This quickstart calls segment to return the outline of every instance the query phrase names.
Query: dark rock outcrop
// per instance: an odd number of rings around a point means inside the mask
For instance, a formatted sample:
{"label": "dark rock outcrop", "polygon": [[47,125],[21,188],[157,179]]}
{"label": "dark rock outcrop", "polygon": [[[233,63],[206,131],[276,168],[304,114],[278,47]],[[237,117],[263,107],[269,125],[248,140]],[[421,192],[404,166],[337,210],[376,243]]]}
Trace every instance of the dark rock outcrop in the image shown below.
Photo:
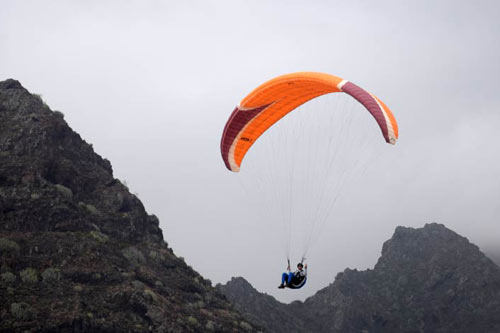
{"label": "dark rock outcrop", "polygon": [[242,277],[232,278],[232,279],[224,285],[220,284],[216,284],[216,289],[227,297],[230,301],[235,301],[234,304],[238,310],[253,322],[261,322],[266,324],[266,331],[273,332],[308,332],[302,318],[297,318],[290,310],[289,306],[278,301],[273,297],[269,295],[260,293],[255,289]]}
{"label": "dark rock outcrop", "polygon": [[83,331],[120,332],[256,331],[253,325],[247,322],[211,284],[175,255],[164,241],[157,217],[147,214],[141,202],[118,180],[114,178],[110,162],[96,154],[91,146],[69,128],[61,113],[51,111],[38,96],[31,94],[15,80],[0,81],[0,331],[73,332]]}
{"label": "dark rock outcrop", "polygon": [[360,271],[348,269],[338,274],[333,284],[319,291],[304,302],[294,302],[288,305],[280,303],[274,306],[276,314],[270,314],[272,307],[264,307],[260,304],[273,304],[268,295],[258,295],[253,289],[241,288],[241,282],[236,289],[233,280],[226,285],[218,287],[242,313],[247,314],[275,332],[289,332],[295,330],[278,326],[267,318],[282,317],[283,312],[302,322],[297,324],[296,332],[500,332],[500,268],[465,238],[439,224],[433,223],[419,229],[398,227],[391,239],[385,242],[380,259],[372,270]]}

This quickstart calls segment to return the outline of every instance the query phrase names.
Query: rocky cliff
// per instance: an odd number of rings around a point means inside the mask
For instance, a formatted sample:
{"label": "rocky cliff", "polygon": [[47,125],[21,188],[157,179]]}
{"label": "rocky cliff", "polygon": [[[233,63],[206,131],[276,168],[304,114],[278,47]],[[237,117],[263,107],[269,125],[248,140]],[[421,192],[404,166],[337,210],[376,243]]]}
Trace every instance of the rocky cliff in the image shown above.
{"label": "rocky cliff", "polygon": [[260,293],[255,289],[242,277],[232,278],[226,285],[217,284],[216,288],[230,300],[233,301],[238,310],[253,322],[260,322],[265,323],[266,331],[273,332],[308,332],[307,327],[304,322],[303,318],[299,317],[292,313],[289,306],[278,301],[273,297],[269,295]]}
{"label": "rocky cliff", "polygon": [[114,178],[110,162],[96,154],[91,146],[69,127],[60,112],[54,112],[37,96],[31,94],[15,80],[0,81],[0,331],[65,332],[85,331],[122,332],[256,331],[253,325],[247,322],[211,284],[175,255],[164,241],[157,217],[147,214],[141,202],[121,182]]}
{"label": "rocky cliff", "polygon": [[[267,295],[258,294],[238,279],[234,279],[224,286],[217,286],[242,312],[261,322],[266,328],[276,332],[500,332],[500,268],[465,238],[460,236],[442,225],[433,223],[418,229],[398,227],[392,238],[383,244],[382,255],[373,269],[362,271],[348,269],[338,274],[333,284],[319,291],[304,302],[297,302],[287,305],[278,302]],[[290,315],[298,322],[294,328],[276,325],[274,317],[286,322]],[[265,305],[279,303],[270,307]]]}

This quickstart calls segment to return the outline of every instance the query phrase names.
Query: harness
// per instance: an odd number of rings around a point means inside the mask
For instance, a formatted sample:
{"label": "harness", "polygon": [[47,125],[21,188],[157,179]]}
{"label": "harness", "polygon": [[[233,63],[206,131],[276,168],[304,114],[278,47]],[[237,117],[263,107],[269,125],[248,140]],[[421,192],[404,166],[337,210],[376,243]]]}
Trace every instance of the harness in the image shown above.
{"label": "harness", "polygon": [[294,275],[294,276],[292,279],[292,280],[288,286],[289,288],[294,289],[298,289],[302,288],[305,284],[307,279],[307,276]]}
{"label": "harness", "polygon": [[[287,286],[288,288],[293,289],[298,289],[302,288],[305,284],[307,280],[307,276],[303,276],[296,274],[295,273],[291,281]],[[288,265],[289,268],[290,266],[290,259],[287,259]],[[302,263],[307,258],[302,257],[301,262]]]}

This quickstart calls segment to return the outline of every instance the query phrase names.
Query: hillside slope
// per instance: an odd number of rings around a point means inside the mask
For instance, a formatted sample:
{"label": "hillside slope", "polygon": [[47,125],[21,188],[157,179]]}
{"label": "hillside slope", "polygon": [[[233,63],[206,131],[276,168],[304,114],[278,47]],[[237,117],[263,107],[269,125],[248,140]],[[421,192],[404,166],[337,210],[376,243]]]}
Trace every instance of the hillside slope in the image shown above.
{"label": "hillside slope", "polygon": [[158,332],[257,331],[209,283],[173,253],[164,241],[157,217],[147,214],[140,200],[113,176],[111,164],[94,152],[92,147],[68,126],[60,112],[54,112],[37,96],[31,94],[15,80],[0,81],[0,331],[67,332],[91,331],[110,332]]}

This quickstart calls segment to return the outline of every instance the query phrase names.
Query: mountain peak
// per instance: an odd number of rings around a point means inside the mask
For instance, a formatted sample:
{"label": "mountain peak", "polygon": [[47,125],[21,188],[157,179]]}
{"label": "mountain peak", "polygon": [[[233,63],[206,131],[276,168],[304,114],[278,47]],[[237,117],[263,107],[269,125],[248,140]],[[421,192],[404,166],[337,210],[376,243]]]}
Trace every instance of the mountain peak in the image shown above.
{"label": "mountain peak", "polygon": [[500,332],[500,268],[482,253],[474,244],[441,224],[431,223],[419,228],[397,227],[392,237],[384,243],[381,256],[373,270],[360,271],[353,269],[347,269],[337,275],[334,283],[319,291],[304,302],[294,302],[288,305],[277,303],[267,312],[258,311],[251,305],[262,302],[273,303],[268,295],[239,293],[233,290],[234,282],[219,288],[240,310],[269,329],[274,322],[271,318],[281,318],[283,313],[293,316],[295,323],[295,328],[272,327],[271,331],[284,332],[291,330],[299,332],[412,332],[416,330],[432,332]]}
{"label": "mountain peak", "polygon": [[375,269],[381,269],[393,267],[406,268],[415,273],[415,270],[419,269],[426,271],[434,266],[442,267],[453,265],[454,269],[473,267],[484,258],[488,260],[476,245],[472,244],[464,237],[447,228],[442,224],[434,223],[430,223],[421,228],[397,227],[391,239],[384,243],[382,251],[382,255],[376,264]]}
{"label": "mountain peak", "polygon": [[12,79],[6,79],[8,80],[0,81],[0,88],[1,90],[14,89],[19,89],[26,90],[21,84],[19,81]]}
{"label": "mountain peak", "polygon": [[16,81],[11,79],[0,83],[0,154],[1,158],[0,171],[0,182],[4,194],[0,199],[0,204],[5,207],[31,207],[31,210],[17,209],[0,210],[2,221],[1,229],[13,231],[97,231],[124,239],[140,239],[161,242],[163,238],[156,216],[147,215],[141,201],[134,195],[118,180],[114,178],[111,163],[94,152],[92,145],[87,143],[69,127],[60,112],[53,112],[38,95],[32,95]]}
{"label": "mountain peak", "polygon": [[147,214],[141,202],[127,187],[114,177],[110,162],[94,152],[93,148],[68,126],[61,113],[52,111],[38,95],[31,94],[17,81],[9,79],[0,84],[0,331],[68,332],[73,331],[124,332],[162,332],[257,331],[254,325],[247,322],[211,284],[175,255],[165,242],[157,218]]}

